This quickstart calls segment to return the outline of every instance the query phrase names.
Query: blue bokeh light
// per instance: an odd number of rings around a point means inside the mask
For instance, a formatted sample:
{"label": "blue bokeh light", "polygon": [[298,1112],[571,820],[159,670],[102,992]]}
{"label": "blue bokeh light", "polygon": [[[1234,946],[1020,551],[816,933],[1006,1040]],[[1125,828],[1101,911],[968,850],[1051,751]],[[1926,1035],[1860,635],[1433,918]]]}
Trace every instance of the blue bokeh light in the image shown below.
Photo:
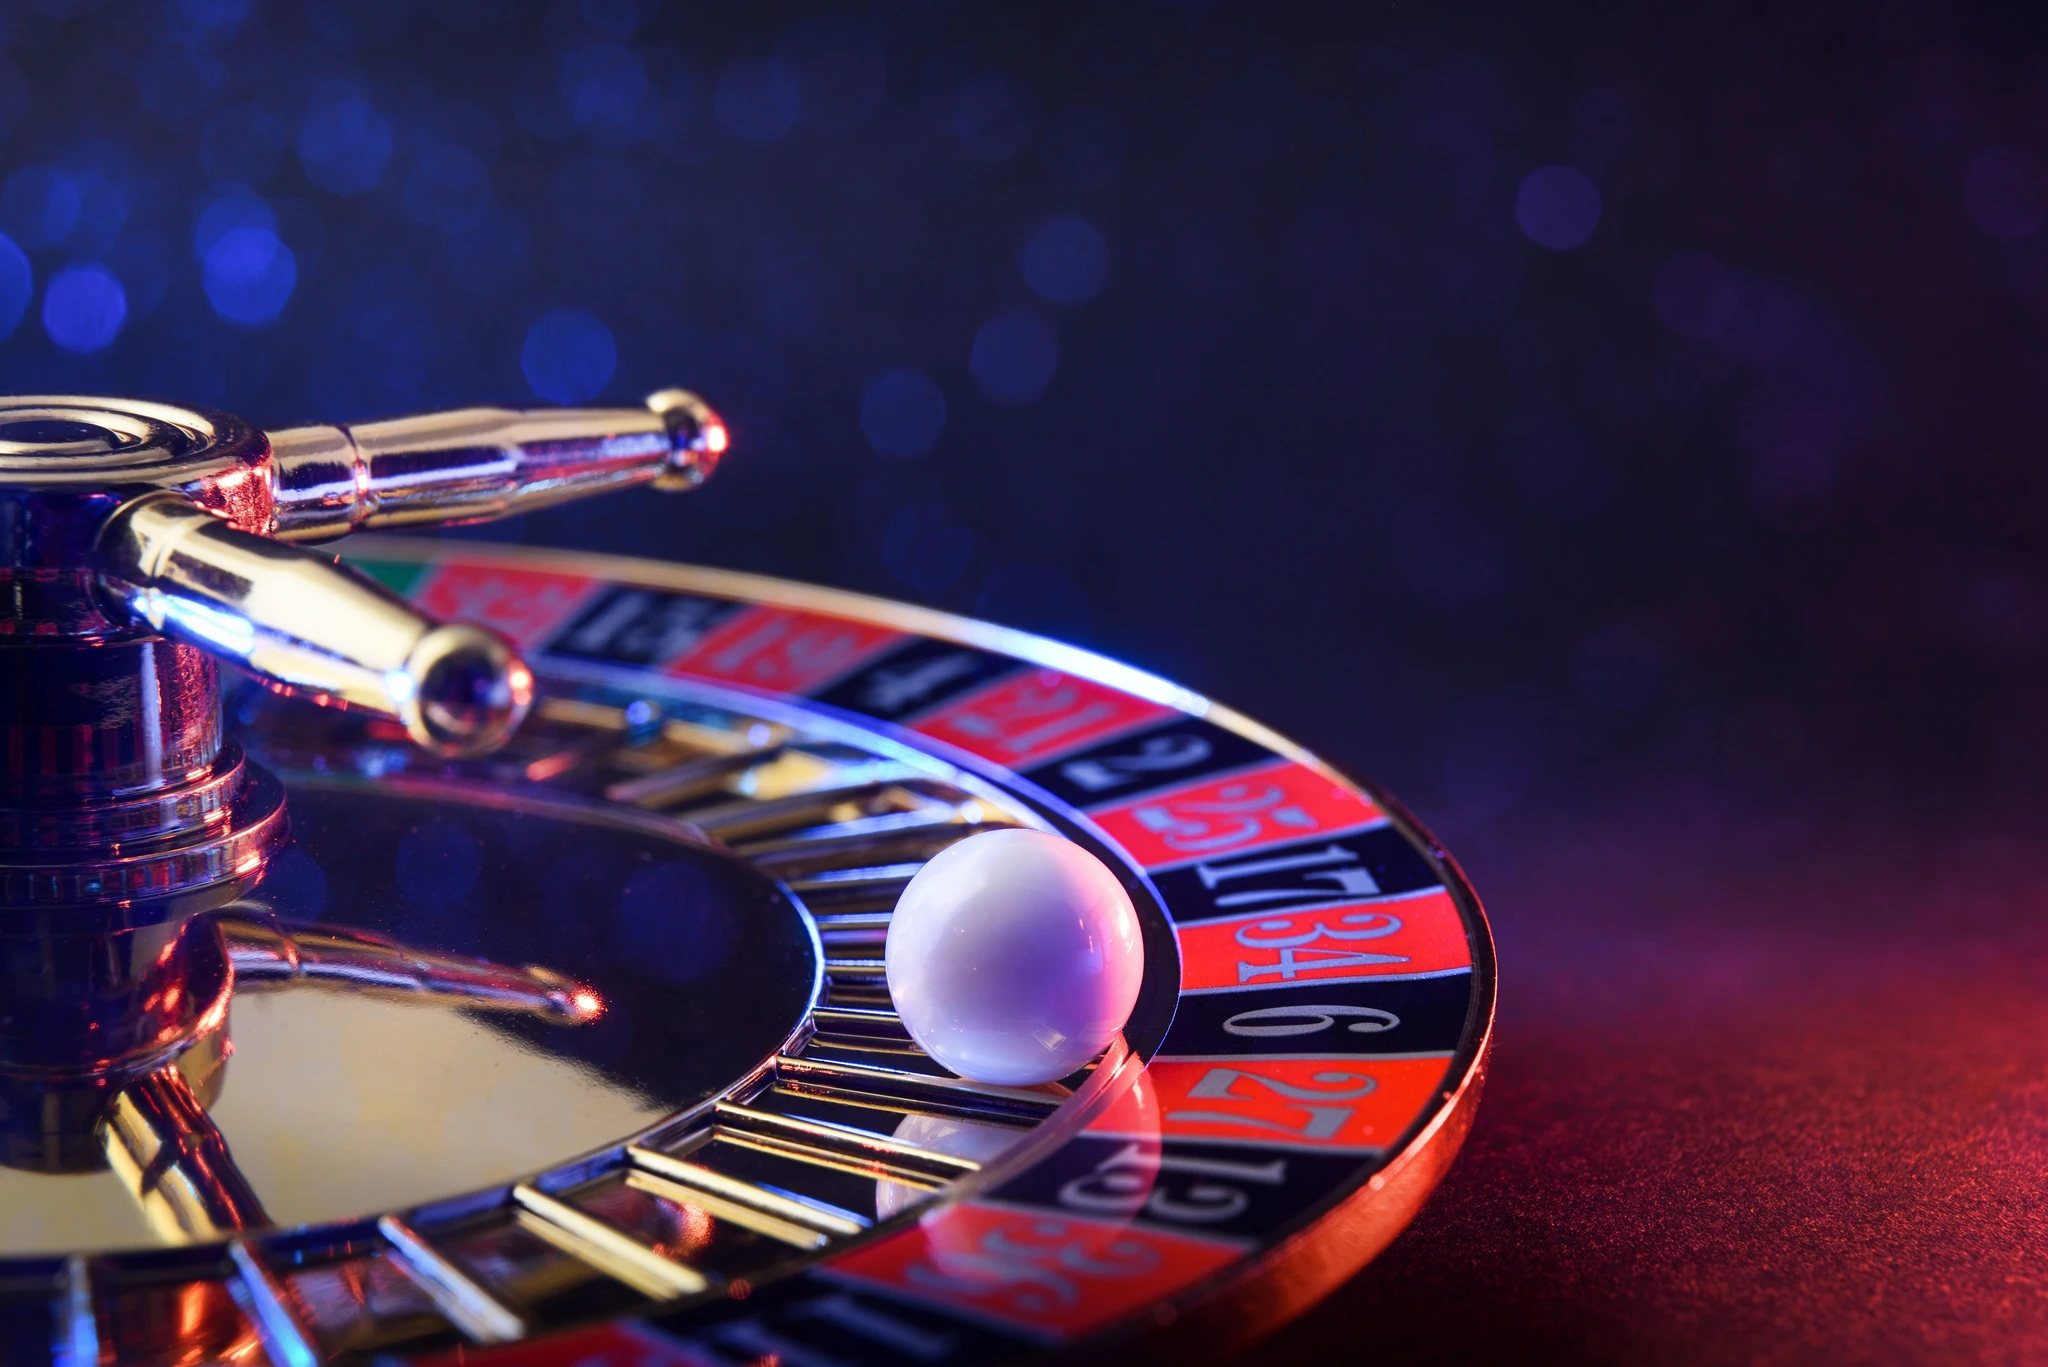
{"label": "blue bokeh light", "polygon": [[65,266],[50,280],[45,293],[42,316],[46,332],[55,345],[77,354],[90,354],[107,348],[119,333],[127,315],[127,300],[121,281],[106,267],[94,261]]}
{"label": "blue bokeh light", "polygon": [[583,127],[614,129],[628,127],[648,95],[649,83],[644,60],[635,52],[619,43],[598,43],[575,48],[562,55],[559,71],[561,94],[574,121]]}
{"label": "blue bokeh light", "polygon": [[80,195],[75,181],[63,172],[49,166],[30,165],[13,172],[0,186],[0,225],[22,245],[31,249],[60,245],[71,232],[80,212]]}
{"label": "blue bokeh light", "polygon": [[947,422],[947,406],[942,389],[927,375],[915,369],[901,368],[887,371],[869,384],[864,392],[860,415],[861,427],[872,448],[880,455],[902,458],[920,456],[930,451],[937,443]]}
{"label": "blue bokeh light", "polygon": [[1602,201],[1595,183],[1581,171],[1571,166],[1549,165],[1528,172],[1519,185],[1514,207],[1515,219],[1523,234],[1532,242],[1556,252],[1578,249],[1590,238],[1602,215]]}
{"label": "blue bokeh light", "polygon": [[1075,306],[1091,301],[1106,284],[1110,268],[1107,240],[1086,218],[1071,214],[1049,218],[1032,233],[1019,257],[1019,268],[1027,285],[1041,297],[1056,304]]}
{"label": "blue bokeh light", "polygon": [[275,234],[278,226],[276,213],[267,201],[245,185],[230,183],[216,186],[205,197],[194,227],[192,251],[195,258],[203,263],[222,237],[239,229],[255,229]]}
{"label": "blue bokeh light", "polygon": [[597,397],[609,382],[617,366],[617,351],[612,331],[590,311],[579,309],[558,309],[545,314],[529,328],[521,353],[521,370],[536,396],[557,404],[577,404]]}
{"label": "blue bokeh light", "polygon": [[1034,309],[1022,308],[1005,311],[986,320],[977,331],[970,353],[969,367],[981,395],[1000,405],[1013,407],[1031,404],[1043,395],[1059,362],[1059,343],[1052,323]]}
{"label": "blue bokeh light", "polygon": [[344,197],[359,196],[377,185],[392,154],[393,137],[390,124],[362,91],[345,87],[328,91],[310,107],[300,126],[296,147],[306,176],[317,186]]}
{"label": "blue bokeh light", "polygon": [[292,252],[271,230],[256,226],[242,226],[227,231],[208,248],[203,263],[203,285],[211,306],[221,318],[246,326],[261,326],[277,319],[297,284],[297,262]]}
{"label": "blue bokeh light", "polygon": [[11,238],[0,233],[0,340],[10,336],[18,326],[33,296],[33,272],[27,256]]}
{"label": "blue bokeh light", "polygon": [[780,141],[790,133],[802,111],[802,87],[794,70],[781,59],[749,60],[733,62],[720,76],[713,97],[713,114],[722,130],[745,143],[764,144]]}

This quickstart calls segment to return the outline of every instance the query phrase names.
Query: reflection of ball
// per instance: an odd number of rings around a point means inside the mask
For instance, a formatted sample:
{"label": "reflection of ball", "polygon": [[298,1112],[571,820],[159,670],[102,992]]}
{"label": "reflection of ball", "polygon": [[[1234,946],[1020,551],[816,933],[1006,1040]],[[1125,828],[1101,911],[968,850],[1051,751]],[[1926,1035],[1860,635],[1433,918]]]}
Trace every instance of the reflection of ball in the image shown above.
{"label": "reflection of ball", "polygon": [[[926,1150],[972,1160],[987,1166],[1026,1136],[1030,1131],[955,1118],[920,1114],[905,1115],[892,1132],[894,1138]],[[932,1197],[933,1193],[925,1187],[909,1185],[884,1178],[877,1181],[876,1208],[878,1219],[887,1219]]]}
{"label": "reflection of ball", "polygon": [[1064,1078],[1100,1053],[1122,1027],[1134,1006],[1144,968],[1140,925],[1127,893],[1104,865],[1077,845],[1048,834],[1013,828],[974,836],[939,853],[909,882],[894,911],[885,948],[887,980],[898,1011],[913,1038],[937,1061],[964,1077],[995,1084],[1028,1085]]}

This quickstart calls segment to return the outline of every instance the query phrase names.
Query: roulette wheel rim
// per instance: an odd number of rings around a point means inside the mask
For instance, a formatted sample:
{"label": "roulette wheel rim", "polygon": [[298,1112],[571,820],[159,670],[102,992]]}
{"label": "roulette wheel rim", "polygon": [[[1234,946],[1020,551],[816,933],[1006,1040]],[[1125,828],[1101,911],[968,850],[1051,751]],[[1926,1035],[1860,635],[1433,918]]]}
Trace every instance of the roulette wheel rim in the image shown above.
{"label": "roulette wheel rim", "polygon": [[[1493,952],[1481,908],[1450,858],[1394,803],[1256,724],[1164,680],[1063,643],[896,603],[725,571],[449,541],[356,541],[351,566],[289,543],[495,516],[631,484],[681,491],[709,476],[728,445],[722,420],[690,392],[664,389],[635,409],[459,411],[264,432],[225,416],[66,396],[0,402],[4,707],[0,807],[0,1320],[12,1357],[78,1363],[417,1361],[536,1363],[975,1361],[1086,1354],[1145,1335],[1197,1356],[1223,1351],[1299,1310],[1391,1239],[1443,1172],[1468,1124],[1493,1021]],[[999,960],[925,958],[992,973],[947,1027],[1010,1047],[1029,1086],[999,1086],[950,1073],[895,999],[897,899],[998,847],[1030,929],[1025,959],[1119,975],[1114,1021],[1045,1010],[1080,984]],[[937,895],[953,934],[986,938],[995,905],[963,885]],[[1045,862],[1087,871],[1091,903],[1046,891]],[[222,694],[221,657],[270,690]]]}
{"label": "roulette wheel rim", "polygon": [[[602,685],[662,676],[668,686],[766,715],[796,714],[876,735],[1014,791],[1070,829],[1124,856],[1142,886],[1153,886],[1147,864],[1122,849],[1109,826],[1138,831],[1124,810],[1081,809],[988,755],[972,733],[946,738],[927,707],[894,721],[843,708],[847,678],[933,641],[1009,661],[1009,678],[1034,671],[1138,702],[1136,712],[1030,754],[1026,770],[1103,752],[1103,746],[1193,718],[1256,748],[1263,760],[1240,754],[1220,774],[1306,776],[1366,806],[1374,830],[1393,832],[1428,869],[1463,941],[1464,961],[1442,977],[1466,973],[1466,1005],[1451,1048],[1438,1052],[1443,1074],[1376,1144],[1333,1146],[1350,1166],[1332,1176],[1327,1151],[1315,1193],[1254,1233],[1217,1237],[1140,1214],[1119,1219],[1017,1199],[1020,1182],[1070,1148],[1108,1138],[1144,1143],[1146,1161],[1258,1166],[1311,1151],[1294,1141],[1220,1146],[1215,1123],[1187,1134],[1136,1134],[1100,1117],[1142,1090],[1151,1075],[1188,1067],[1160,1038],[1096,1071],[1033,1142],[949,1188],[910,1223],[889,1220],[826,1253],[821,1262],[739,1290],[578,1324],[531,1324],[516,1344],[462,1350],[482,1362],[531,1363],[598,1361],[747,1361],[747,1344],[777,1344],[827,1360],[930,1347],[929,1361],[1086,1354],[1140,1337],[1164,1351],[1201,1357],[1222,1355],[1297,1315],[1378,1253],[1411,1219],[1456,1155],[1476,1106],[1493,1024],[1494,974],[1491,940],[1478,900],[1448,853],[1399,804],[1242,715],[1128,666],[1027,633],[888,601],[752,575],[595,554],[367,537],[350,542],[346,558],[439,615],[481,621],[524,647],[544,680]],[[842,667],[825,666],[794,691],[764,687],[721,665],[694,673],[688,658],[625,665],[552,647],[619,593],[651,593],[728,603],[741,623],[852,624],[873,632]],[[996,1285],[1033,1257],[1029,1231],[1125,1240],[1118,1248],[1207,1252],[1135,1287],[1071,1277],[1066,1300],[1042,1316],[975,1285],[975,1251],[947,1245],[949,1223],[972,1223],[961,1211],[995,1216],[993,1237],[1014,1265],[980,1269]],[[1299,1099],[1318,1086],[1314,1067],[1264,1079],[1259,1061],[1289,1050],[1199,1057],[1207,1079],[1181,1088],[1235,1105],[1275,1081]],[[270,1311],[280,1328],[264,1335],[271,1356],[324,1352],[280,1291]],[[1339,1010],[1370,1011],[1362,996],[1406,975],[1322,976],[1303,970]],[[1247,1039],[1296,1038],[1317,1016],[1295,1003],[1244,1032]],[[243,1300],[263,1286],[262,1251],[275,1236],[253,1235],[243,1245],[257,1261],[235,1269]],[[1364,820],[1311,814],[1301,830],[1354,836]],[[1323,1059],[1325,1079],[1391,1056],[1331,1053]],[[1299,938],[1302,923],[1252,922],[1240,916],[1223,924],[1271,928],[1248,941]],[[1261,1011],[1259,989],[1218,992],[1211,985],[1194,993]],[[1267,1112],[1292,1127],[1319,1124],[1310,1100],[1293,1115]],[[1176,789],[1140,778],[1139,798]],[[1175,923],[1172,934],[1221,919],[1210,915]],[[1320,1034],[1375,1020],[1324,1020]],[[936,1265],[942,1274],[919,1282],[909,1272]],[[899,1246],[922,1240],[923,1264]],[[1150,868],[1190,867],[1154,854]],[[1335,908],[1386,906],[1367,897]],[[1269,839],[1250,848],[1268,853],[1284,846]],[[1380,927],[1361,918],[1359,938]],[[1343,954],[1359,949],[1321,936]]]}

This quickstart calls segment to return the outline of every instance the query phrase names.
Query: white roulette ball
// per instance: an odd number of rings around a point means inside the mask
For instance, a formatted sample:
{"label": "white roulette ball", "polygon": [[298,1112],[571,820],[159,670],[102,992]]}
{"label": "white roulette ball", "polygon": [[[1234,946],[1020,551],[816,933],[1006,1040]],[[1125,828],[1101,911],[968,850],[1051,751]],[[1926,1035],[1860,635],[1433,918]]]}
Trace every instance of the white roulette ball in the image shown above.
{"label": "white roulette ball", "polygon": [[1098,1055],[1120,1031],[1134,1006],[1144,970],[1140,924],[1128,895],[1111,871],[1080,846],[1041,831],[1011,829],[979,834],[948,848],[927,863],[908,883],[891,918],[884,955],[889,989],[906,1028],[928,1055],[964,1078],[1000,1085],[1031,1085],[1064,1078]]}

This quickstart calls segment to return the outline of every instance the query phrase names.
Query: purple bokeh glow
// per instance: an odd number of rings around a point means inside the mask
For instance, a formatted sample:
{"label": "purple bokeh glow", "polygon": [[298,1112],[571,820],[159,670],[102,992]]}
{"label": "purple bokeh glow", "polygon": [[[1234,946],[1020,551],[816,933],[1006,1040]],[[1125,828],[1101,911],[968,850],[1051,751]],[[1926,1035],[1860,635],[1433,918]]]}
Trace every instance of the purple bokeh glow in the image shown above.
{"label": "purple bokeh glow", "polygon": [[1520,183],[1514,205],[1515,219],[1524,235],[1532,242],[1554,251],[1569,251],[1581,247],[1589,240],[1602,217],[1602,201],[1598,188],[1586,174],[1571,166],[1549,165],[1529,172]]}

